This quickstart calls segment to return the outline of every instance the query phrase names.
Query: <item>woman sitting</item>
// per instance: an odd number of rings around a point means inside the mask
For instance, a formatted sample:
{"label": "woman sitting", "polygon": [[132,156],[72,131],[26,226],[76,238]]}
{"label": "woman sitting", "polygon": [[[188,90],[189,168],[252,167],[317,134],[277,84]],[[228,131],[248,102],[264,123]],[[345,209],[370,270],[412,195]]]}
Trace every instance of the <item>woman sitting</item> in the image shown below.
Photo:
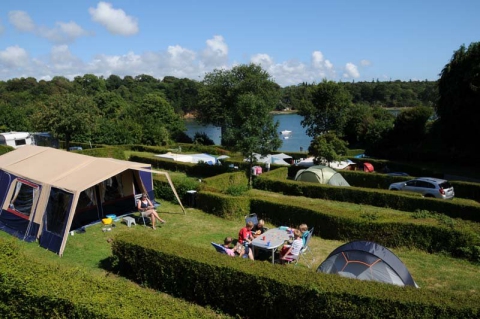
{"label": "woman sitting", "polygon": [[161,219],[158,214],[154,208],[154,206],[147,196],[147,194],[143,192],[141,199],[137,202],[137,207],[140,212],[142,212],[143,216],[148,217],[150,218],[152,223],[152,227],[154,230],[156,229],[155,224],[155,220],[157,220],[162,223],[165,223],[165,220]]}

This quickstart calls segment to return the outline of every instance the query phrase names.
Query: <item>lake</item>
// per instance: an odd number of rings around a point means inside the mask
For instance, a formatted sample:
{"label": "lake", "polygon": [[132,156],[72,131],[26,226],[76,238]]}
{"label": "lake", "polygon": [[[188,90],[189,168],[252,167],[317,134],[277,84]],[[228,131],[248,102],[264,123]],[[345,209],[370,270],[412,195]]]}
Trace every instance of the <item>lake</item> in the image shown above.
{"label": "lake", "polygon": [[[303,118],[302,116],[295,114],[273,114],[274,121],[279,121],[279,136],[282,138],[282,146],[277,150],[287,152],[299,152],[302,148],[305,152],[307,151],[311,141],[310,137],[306,135],[306,130],[302,127],[300,123]],[[205,132],[207,136],[213,140],[216,145],[220,145],[221,137],[221,129],[212,125],[204,126],[201,125],[193,119],[186,119],[185,122],[187,129],[186,134],[192,138],[196,132]],[[293,131],[287,135],[280,134],[284,130]]]}

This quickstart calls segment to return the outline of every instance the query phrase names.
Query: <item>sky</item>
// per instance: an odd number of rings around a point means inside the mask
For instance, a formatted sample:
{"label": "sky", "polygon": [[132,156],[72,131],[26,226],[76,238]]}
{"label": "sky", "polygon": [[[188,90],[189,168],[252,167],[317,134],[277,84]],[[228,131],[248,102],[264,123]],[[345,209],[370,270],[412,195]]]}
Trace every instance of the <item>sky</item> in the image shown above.
{"label": "sky", "polygon": [[237,65],[253,63],[260,64],[276,83],[283,87],[303,83],[318,83],[325,79],[338,82],[379,81],[437,80],[442,69],[461,46],[480,41],[480,0],[409,0],[397,1],[311,0],[297,1],[275,0],[240,1],[216,0],[121,0],[117,1],[63,0],[0,0],[0,80],[29,77],[47,81],[58,75],[71,79],[88,74],[107,77],[113,74],[121,77],[147,74],[161,80],[166,76],[202,81],[205,74],[220,69],[228,70]]}

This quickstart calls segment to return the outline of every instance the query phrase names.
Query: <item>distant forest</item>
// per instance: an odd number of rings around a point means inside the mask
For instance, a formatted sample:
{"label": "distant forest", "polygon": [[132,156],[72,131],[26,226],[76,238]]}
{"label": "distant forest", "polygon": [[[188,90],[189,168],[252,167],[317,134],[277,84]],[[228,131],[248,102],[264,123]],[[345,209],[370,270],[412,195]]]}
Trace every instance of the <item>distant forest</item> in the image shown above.
{"label": "distant forest", "polygon": [[[92,74],[86,74],[82,76],[77,76],[72,81],[64,77],[55,77],[49,81],[42,80],[38,81],[34,78],[17,78],[5,81],[0,81],[0,105],[4,105],[24,107],[33,103],[43,102],[53,95],[67,93],[79,95],[87,95],[102,100],[102,96],[113,94],[127,103],[134,103],[140,101],[146,94],[162,94],[180,116],[195,112],[198,99],[198,92],[203,83],[186,78],[180,79],[171,76],[167,76],[160,80],[148,75],[129,76],[121,77],[112,75],[107,78],[99,77]],[[419,106],[434,106],[438,97],[438,86],[436,81],[394,81],[382,82],[377,80],[369,82],[339,82],[346,88],[355,104],[365,104],[391,108],[399,108]],[[277,110],[296,109],[303,99],[307,98],[307,87],[316,85],[316,83],[301,83],[301,84],[282,88],[277,86],[281,93],[281,99],[276,108]],[[0,116],[0,125],[4,123]]]}

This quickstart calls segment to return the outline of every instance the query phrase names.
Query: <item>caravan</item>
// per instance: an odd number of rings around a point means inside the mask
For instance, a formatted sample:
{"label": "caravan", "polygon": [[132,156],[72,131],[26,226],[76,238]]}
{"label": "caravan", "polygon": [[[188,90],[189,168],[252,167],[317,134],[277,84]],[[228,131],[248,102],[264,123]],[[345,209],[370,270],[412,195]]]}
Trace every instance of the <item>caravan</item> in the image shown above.
{"label": "caravan", "polygon": [[32,145],[33,143],[32,135],[30,133],[26,132],[6,132],[4,133],[0,133],[0,145],[5,145],[10,146],[14,148],[17,148],[26,145]]}

